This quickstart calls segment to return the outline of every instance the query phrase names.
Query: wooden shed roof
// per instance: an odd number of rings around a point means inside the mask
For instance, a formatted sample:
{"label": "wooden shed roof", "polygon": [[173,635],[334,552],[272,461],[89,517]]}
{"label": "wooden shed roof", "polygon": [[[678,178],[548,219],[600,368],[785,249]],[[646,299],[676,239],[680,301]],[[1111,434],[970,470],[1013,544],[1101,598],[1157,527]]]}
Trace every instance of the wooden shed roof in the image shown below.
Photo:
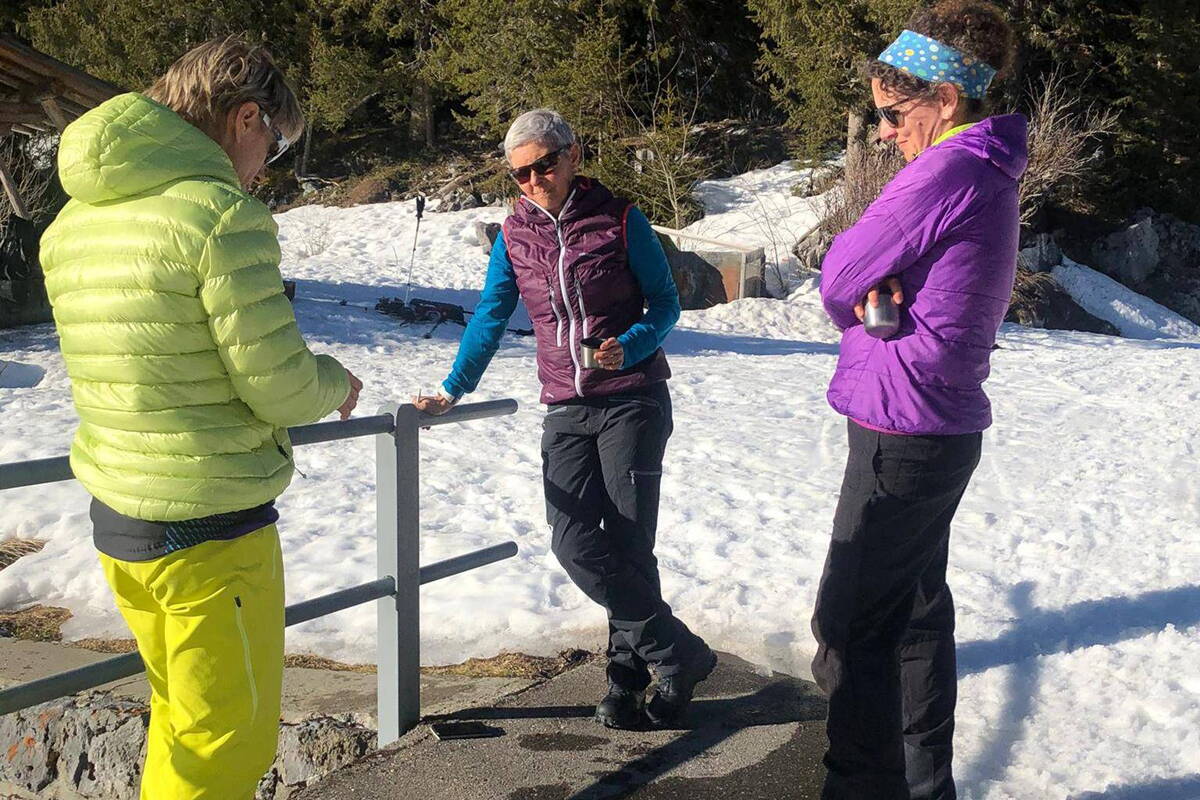
{"label": "wooden shed roof", "polygon": [[118,87],[89,75],[7,36],[0,36],[0,137],[11,132],[29,136],[61,130],[73,119],[122,91]]}

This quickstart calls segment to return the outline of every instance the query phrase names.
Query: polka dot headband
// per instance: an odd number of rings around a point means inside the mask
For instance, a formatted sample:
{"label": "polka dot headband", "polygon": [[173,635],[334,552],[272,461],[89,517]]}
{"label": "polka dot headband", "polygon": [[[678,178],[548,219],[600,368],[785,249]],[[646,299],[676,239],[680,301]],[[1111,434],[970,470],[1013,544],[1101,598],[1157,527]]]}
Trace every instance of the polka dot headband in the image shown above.
{"label": "polka dot headband", "polygon": [[997,71],[983,61],[977,60],[933,39],[909,30],[904,30],[893,44],[888,47],[879,57],[880,61],[931,83],[947,82],[958,86],[969,98],[983,99]]}

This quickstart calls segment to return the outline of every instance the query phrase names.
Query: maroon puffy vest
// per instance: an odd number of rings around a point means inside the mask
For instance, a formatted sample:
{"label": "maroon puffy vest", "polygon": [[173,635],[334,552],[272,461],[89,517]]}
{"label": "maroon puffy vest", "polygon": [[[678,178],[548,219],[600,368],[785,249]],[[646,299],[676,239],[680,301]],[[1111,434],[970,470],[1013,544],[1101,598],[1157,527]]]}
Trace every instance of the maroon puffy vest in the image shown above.
{"label": "maroon puffy vest", "polygon": [[615,196],[597,181],[578,177],[557,220],[523,195],[502,227],[506,249],[535,331],[539,378],[542,385],[541,402],[551,404],[582,397],[611,395],[640,388],[670,378],[670,370],[661,348],[642,362],[617,371],[583,368],[579,341],[587,337],[609,338],[621,335],[643,318],[645,299],[628,263],[625,224],[631,203]]}

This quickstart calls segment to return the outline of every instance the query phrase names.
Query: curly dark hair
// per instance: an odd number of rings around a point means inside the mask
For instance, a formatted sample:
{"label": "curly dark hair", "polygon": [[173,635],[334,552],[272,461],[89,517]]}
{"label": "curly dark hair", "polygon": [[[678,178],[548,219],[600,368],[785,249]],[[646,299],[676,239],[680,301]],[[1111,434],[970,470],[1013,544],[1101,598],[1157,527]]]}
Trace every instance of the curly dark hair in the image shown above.
{"label": "curly dark hair", "polygon": [[[1015,34],[1002,11],[991,3],[978,0],[943,0],[934,6],[916,10],[907,25],[907,29],[934,39],[987,64],[997,70],[997,79],[1005,77],[1014,64],[1017,49]],[[937,85],[874,58],[866,62],[864,72],[866,79],[879,79],[885,90],[914,99],[932,99],[936,94]],[[985,113],[987,105],[985,100],[966,98],[968,116],[978,117]]]}

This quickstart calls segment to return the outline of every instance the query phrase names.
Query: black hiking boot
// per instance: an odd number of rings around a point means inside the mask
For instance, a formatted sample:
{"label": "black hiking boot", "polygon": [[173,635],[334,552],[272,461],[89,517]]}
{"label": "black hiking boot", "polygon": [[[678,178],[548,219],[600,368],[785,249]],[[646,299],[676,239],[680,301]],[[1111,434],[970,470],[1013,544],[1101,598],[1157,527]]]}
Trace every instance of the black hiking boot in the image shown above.
{"label": "black hiking boot", "polygon": [[608,728],[631,730],[643,727],[645,720],[643,711],[644,703],[644,690],[639,691],[623,688],[610,682],[608,692],[596,707],[595,716],[596,721]]}
{"label": "black hiking boot", "polygon": [[660,678],[656,688],[646,706],[646,713],[651,723],[658,727],[666,727],[672,725],[680,718],[692,699],[695,687],[699,683],[709,677],[717,663],[717,655],[705,644],[704,650],[678,673]]}

